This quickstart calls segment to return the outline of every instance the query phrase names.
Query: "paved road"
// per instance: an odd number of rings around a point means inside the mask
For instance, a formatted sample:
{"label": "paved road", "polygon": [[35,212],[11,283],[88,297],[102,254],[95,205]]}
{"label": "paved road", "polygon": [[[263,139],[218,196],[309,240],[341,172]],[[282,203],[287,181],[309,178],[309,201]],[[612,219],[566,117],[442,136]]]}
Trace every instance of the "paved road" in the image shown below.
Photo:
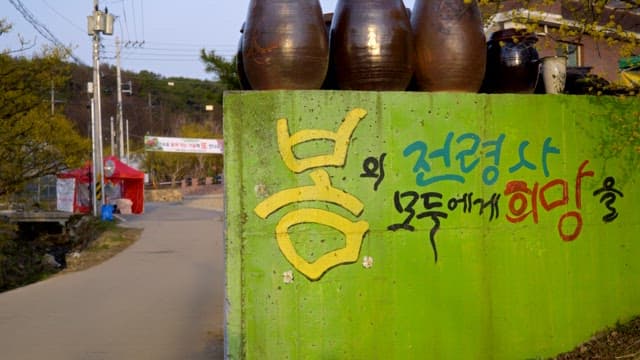
{"label": "paved road", "polygon": [[141,238],[125,251],[104,263],[84,271],[57,277],[12,291],[0,294],[0,358],[9,360],[32,359],[62,360],[127,359],[179,360],[186,359],[223,359],[223,313],[224,293],[223,216],[220,198],[186,200],[181,204],[146,203],[145,215],[127,217],[127,226],[144,227]]}

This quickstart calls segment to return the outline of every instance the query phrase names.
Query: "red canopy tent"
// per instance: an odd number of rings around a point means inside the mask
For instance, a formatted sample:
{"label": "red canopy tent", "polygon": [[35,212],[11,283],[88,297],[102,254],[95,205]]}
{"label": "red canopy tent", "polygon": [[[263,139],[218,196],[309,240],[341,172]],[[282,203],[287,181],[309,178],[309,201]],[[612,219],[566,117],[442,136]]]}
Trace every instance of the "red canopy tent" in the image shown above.
{"label": "red canopy tent", "polygon": [[70,211],[74,213],[91,213],[91,195],[90,191],[91,177],[91,164],[86,164],[82,167],[57,174],[57,210]]}
{"label": "red canopy tent", "polygon": [[[108,204],[120,198],[131,199],[131,212],[138,215],[144,211],[144,173],[133,168],[123,163],[117,158],[113,156],[109,156],[104,159],[105,164],[110,161],[116,166],[114,170],[108,177],[105,173],[105,188],[103,191],[106,197],[105,199]],[[91,208],[90,199],[87,203],[86,194],[91,198],[90,193],[91,174],[92,168],[89,163],[81,168],[61,173],[57,175],[57,179],[75,179],[73,211],[87,213]]]}

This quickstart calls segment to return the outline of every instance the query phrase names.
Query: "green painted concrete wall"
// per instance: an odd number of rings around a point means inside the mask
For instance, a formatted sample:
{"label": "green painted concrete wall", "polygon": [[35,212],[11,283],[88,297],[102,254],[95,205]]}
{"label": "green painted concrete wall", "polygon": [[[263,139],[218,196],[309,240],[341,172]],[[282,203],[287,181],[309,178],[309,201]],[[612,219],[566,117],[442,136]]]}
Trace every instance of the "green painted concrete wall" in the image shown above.
{"label": "green painted concrete wall", "polygon": [[609,97],[300,91],[228,92],[224,100],[226,208],[227,312],[226,331],[227,353],[231,358],[266,359],[524,359],[550,356],[569,350],[603,328],[640,314],[640,193],[638,189],[640,157],[640,100]]}

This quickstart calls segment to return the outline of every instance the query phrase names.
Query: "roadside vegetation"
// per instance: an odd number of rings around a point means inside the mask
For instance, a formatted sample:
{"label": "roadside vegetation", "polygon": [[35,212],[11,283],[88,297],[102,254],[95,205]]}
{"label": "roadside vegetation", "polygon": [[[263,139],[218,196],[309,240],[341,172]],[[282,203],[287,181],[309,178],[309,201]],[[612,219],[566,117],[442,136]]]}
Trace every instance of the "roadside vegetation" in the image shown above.
{"label": "roadside vegetation", "polygon": [[[68,49],[51,47],[34,48],[34,44],[24,41],[16,49],[0,49],[0,170],[0,210],[31,211],[55,210],[55,189],[42,199],[41,186],[62,171],[79,167],[91,160],[90,97],[86,90],[88,82],[93,80],[90,66],[71,62]],[[130,154],[144,167],[154,185],[186,178],[201,179],[218,176],[223,172],[221,155],[207,156],[192,154],[151,153],[145,157],[143,152],[145,135],[205,138],[222,138],[222,92],[230,87],[220,81],[165,77],[147,71],[135,72],[123,71],[123,111],[129,123]],[[54,274],[80,270],[107,259],[128,246],[139,236],[140,230],[121,228],[112,223],[99,221],[91,216],[79,215],[73,217],[64,230],[56,225],[36,225],[21,228],[0,220],[0,292],[38,281]],[[116,68],[103,64],[101,71],[103,110],[103,133],[107,134],[109,115],[115,115],[117,94]],[[0,36],[21,36],[11,33],[11,23],[0,17]],[[112,153],[109,141],[105,141],[104,154]],[[232,72],[222,77],[227,81],[234,76]],[[208,62],[203,57],[203,67]]]}
{"label": "roadside vegetation", "polygon": [[142,230],[118,226],[115,222],[101,220],[89,215],[79,215],[70,219],[65,229],[54,225],[35,225],[21,228],[11,225],[0,223],[0,292],[13,289],[43,280],[54,275],[83,270],[103,262],[109,259],[128,247],[138,239]]}
{"label": "roadside vegetation", "polygon": [[122,227],[112,224],[105,226],[103,231],[83,249],[77,249],[67,255],[66,263],[66,267],[57,274],[64,274],[84,270],[108,260],[127,248],[139,239],[143,229]]}

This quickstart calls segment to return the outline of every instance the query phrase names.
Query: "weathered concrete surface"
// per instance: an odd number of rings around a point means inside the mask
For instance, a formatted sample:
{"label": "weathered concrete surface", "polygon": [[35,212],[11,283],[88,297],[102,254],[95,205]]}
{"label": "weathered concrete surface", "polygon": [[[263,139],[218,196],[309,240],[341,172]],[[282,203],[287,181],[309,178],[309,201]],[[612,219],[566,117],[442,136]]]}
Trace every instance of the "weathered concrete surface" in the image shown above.
{"label": "weathered concrete surface", "polygon": [[224,291],[223,220],[222,208],[211,205],[215,200],[211,199],[192,199],[179,203],[147,203],[144,215],[127,216],[127,226],[144,227],[141,239],[122,253],[102,264],[82,272],[65,275],[12,291],[0,295],[0,358],[8,359],[214,359],[223,357],[223,307]]}
{"label": "weathered concrete surface", "polygon": [[230,359],[518,359],[547,358],[576,347],[601,329],[623,323],[640,314],[640,219],[637,208],[640,203],[640,133],[638,126],[640,99],[602,96],[331,91],[263,91],[224,93],[225,191],[230,200],[226,205],[227,348]]}

